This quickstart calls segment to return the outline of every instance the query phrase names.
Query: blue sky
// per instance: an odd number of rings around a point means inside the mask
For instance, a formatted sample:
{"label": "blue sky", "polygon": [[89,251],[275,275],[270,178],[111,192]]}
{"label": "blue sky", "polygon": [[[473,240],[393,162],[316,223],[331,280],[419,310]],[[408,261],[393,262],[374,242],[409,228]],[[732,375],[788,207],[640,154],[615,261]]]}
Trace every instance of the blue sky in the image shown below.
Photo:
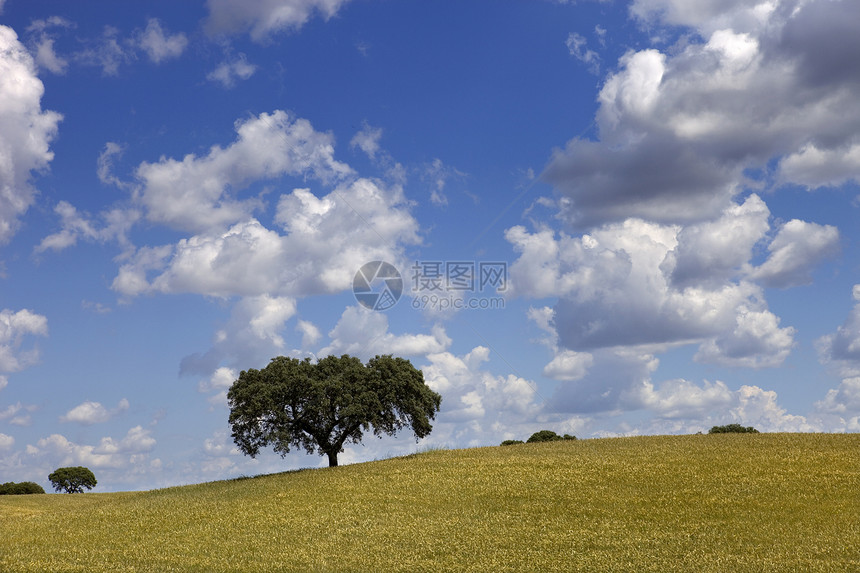
{"label": "blue sky", "polygon": [[[100,491],[144,489],[326,464],[318,455],[242,457],[228,435],[226,390],[242,369],[263,367],[274,356],[372,355],[390,353],[410,358],[444,401],[431,436],[418,444],[408,433],[347,448],[340,463],[367,461],[427,448],[494,445],[544,428],[585,437],[706,431],[714,424],[739,423],[767,431],[860,431],[860,263],[856,220],[860,206],[859,4],[848,0],[459,1],[284,0],[132,3],[0,0],[0,481],[38,481],[60,465],[86,465],[97,474]],[[400,270],[405,290],[395,306],[382,312],[363,308],[352,293],[355,273],[370,261],[385,261]],[[430,290],[433,269],[463,268],[503,264],[505,282],[478,288]]]}

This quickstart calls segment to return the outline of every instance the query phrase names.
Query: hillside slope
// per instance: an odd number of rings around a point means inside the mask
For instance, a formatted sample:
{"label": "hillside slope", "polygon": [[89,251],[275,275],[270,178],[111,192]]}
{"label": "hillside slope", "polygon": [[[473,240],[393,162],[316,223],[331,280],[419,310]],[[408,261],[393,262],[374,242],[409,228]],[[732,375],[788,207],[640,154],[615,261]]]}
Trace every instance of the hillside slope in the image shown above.
{"label": "hillside slope", "polygon": [[0,571],[369,571],[833,571],[860,570],[860,435],[784,434],[733,435],[729,434],[605,439],[432,452],[376,462],[143,492],[0,497]]}

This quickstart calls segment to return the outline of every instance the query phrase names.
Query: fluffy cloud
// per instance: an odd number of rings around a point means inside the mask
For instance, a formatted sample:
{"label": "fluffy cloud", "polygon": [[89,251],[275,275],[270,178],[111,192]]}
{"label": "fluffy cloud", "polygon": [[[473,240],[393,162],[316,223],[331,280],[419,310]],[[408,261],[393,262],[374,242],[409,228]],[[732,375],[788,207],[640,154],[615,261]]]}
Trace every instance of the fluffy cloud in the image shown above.
{"label": "fluffy cloud", "polygon": [[241,53],[237,57],[229,59],[223,62],[205,77],[209,80],[219,82],[225,88],[229,89],[235,86],[237,80],[248,80],[255,72],[257,67],[247,61],[245,54]]}
{"label": "fluffy cloud", "polygon": [[115,408],[109,410],[98,402],[86,401],[73,408],[64,415],[60,417],[60,422],[76,422],[84,425],[88,425],[105,422],[129,408],[129,403],[127,399],[122,399]]}
{"label": "fluffy cloud", "polygon": [[[272,295],[299,297],[314,294],[338,292],[351,287],[355,271],[370,260],[401,261],[400,245],[418,243],[417,223],[408,212],[408,207],[400,187],[387,189],[370,180],[358,180],[320,199],[305,189],[298,189],[280,198],[276,218],[284,233],[266,228],[254,218],[237,224],[223,232],[198,235],[182,240],[175,246],[140,250],[130,262],[122,266],[114,284],[115,290],[131,295],[147,292],[177,293],[188,292],[220,297]],[[147,276],[154,270],[160,271],[151,281]]]}
{"label": "fluffy cloud", "polygon": [[742,204],[728,208],[716,222],[688,227],[658,225],[635,219],[604,226],[578,238],[543,230],[531,234],[519,226],[508,230],[506,237],[521,254],[511,267],[511,289],[513,294],[538,297],[559,296],[552,319],[561,348],[578,352],[621,346],[703,343],[698,359],[716,363],[773,366],[782,362],[793,344],[793,328],[779,328],[779,320],[766,307],[760,287],[744,279],[753,246],[767,232],[767,210],[755,195]]}
{"label": "fluffy cloud", "polygon": [[139,426],[130,429],[120,441],[110,437],[103,437],[98,445],[83,445],[72,442],[60,434],[53,434],[38,441],[36,446],[28,445],[26,451],[28,455],[43,460],[46,464],[54,467],[83,465],[92,468],[125,468],[143,462],[141,454],[152,451],[157,442],[151,435],[151,431]]}
{"label": "fluffy cloud", "polygon": [[835,187],[851,180],[856,180],[860,175],[857,168],[860,163],[860,143],[852,143],[841,148],[821,150],[815,144],[809,143],[797,152],[790,155],[780,162],[780,171],[783,179],[787,182],[792,182],[812,188],[827,186]]}
{"label": "fluffy cloud", "polygon": [[680,379],[666,381],[656,388],[649,382],[644,383],[639,389],[638,398],[642,407],[649,409],[662,418],[706,418],[714,409],[723,409],[735,402],[735,397],[724,382],[718,381],[712,383],[705,381],[702,386],[698,386],[686,380]]}
{"label": "fluffy cloud", "polygon": [[120,440],[115,440],[109,437],[102,438],[99,444],[93,451],[97,454],[115,455],[116,454],[131,454],[151,451],[156,444],[156,440],[151,437],[151,431],[143,428],[142,426],[135,426],[128,431],[125,437]]}
{"label": "fluffy cloud", "polygon": [[550,307],[532,308],[527,313],[530,320],[534,322],[546,335],[539,341],[550,349],[555,357],[543,368],[543,375],[549,378],[562,381],[574,381],[584,377],[594,362],[593,355],[586,352],[578,352],[559,348],[558,334],[555,327],[555,311]]}
{"label": "fluffy cloud", "polygon": [[45,237],[33,251],[38,254],[49,250],[60,251],[72,246],[80,240],[104,242],[115,240],[127,249],[131,247],[127,234],[142,215],[135,209],[114,208],[99,214],[97,219],[85,213],[81,213],[72,205],[66,201],[60,201],[53,209],[60,219],[61,230]]}
{"label": "fluffy cloud", "polygon": [[763,201],[757,195],[752,195],[742,204],[729,206],[718,219],[685,227],[678,233],[678,243],[661,264],[662,269],[669,274],[672,285],[681,288],[689,286],[716,286],[738,275],[740,270],[750,261],[754,247],[765,235],[770,228],[768,220],[770,213]]}
{"label": "fluffy cloud", "polygon": [[752,272],[751,277],[766,285],[783,288],[812,282],[811,272],[814,266],[823,259],[836,254],[839,249],[839,232],[835,227],[828,225],[820,225],[794,219],[784,224],[768,247],[769,257],[764,263]]}
{"label": "fluffy cloud", "polygon": [[737,423],[754,426],[761,431],[822,431],[821,424],[798,415],[790,414],[778,404],[776,392],[764,390],[756,386],[742,386],[737,390],[732,390],[722,381],[705,381],[700,385],[681,379],[669,380],[656,384],[650,379],[660,363],[652,354],[627,349],[600,350],[595,353],[595,363],[584,378],[559,384],[548,402],[546,410],[562,413],[596,414],[643,410],[654,416],[642,425],[650,432],[687,432],[705,430],[714,425]]}
{"label": "fluffy cloud", "polygon": [[[752,0],[634,0],[630,8],[630,13],[646,22],[685,26],[695,28],[706,35],[714,31],[728,28],[739,29],[746,31],[757,29],[763,25],[774,12],[778,3]],[[797,1],[782,2],[782,5],[797,6]]]}
{"label": "fluffy cloud", "polygon": [[805,416],[790,414],[777,403],[777,392],[764,390],[758,387],[744,385],[736,392],[736,404],[730,409],[727,422],[720,423],[741,423],[754,426],[761,431],[772,432],[801,432],[822,431],[821,427],[808,420]]}
{"label": "fluffy cloud", "polygon": [[357,147],[367,155],[370,159],[374,159],[377,153],[380,149],[380,140],[382,136],[382,129],[372,127],[365,122],[361,131],[355,134],[350,142],[351,147]]}
{"label": "fluffy cloud", "polygon": [[17,230],[19,217],[24,214],[33,203],[35,192],[29,181],[33,171],[46,168],[54,156],[49,147],[51,140],[56,136],[58,124],[62,116],[54,112],[42,110],[40,101],[44,91],[43,83],[38,79],[33,59],[18,39],[16,34],[11,28],[0,25],[0,244],[7,242]]}
{"label": "fluffy cloud", "polygon": [[299,30],[317,11],[326,19],[333,17],[348,0],[207,0],[209,15],[205,25],[207,32],[213,35],[242,33],[248,31],[255,41],[263,41],[273,34],[282,31]]}
{"label": "fluffy cloud", "polygon": [[[210,350],[185,357],[180,368],[183,373],[210,376],[220,367],[260,363],[275,353],[291,353],[282,335],[287,322],[295,315],[297,299],[313,295],[338,293],[351,287],[356,270],[371,260],[387,260],[405,269],[404,246],[419,243],[418,226],[401,186],[356,177],[351,168],[335,159],[332,135],[316,132],[308,121],[277,111],[236,123],[237,140],[227,147],[213,146],[205,156],[188,155],[181,160],[163,158],[155,163],[142,162],[136,171],[138,186],[132,189],[132,200],[147,220],[192,233],[173,245],[147,246],[126,254],[112,287],[123,295],[190,293],[238,301],[227,324],[218,330]],[[260,197],[241,197],[242,189],[264,180],[285,176],[306,177],[332,187],[323,196],[301,187],[278,196],[272,218],[269,204]],[[62,232],[48,237],[40,248],[61,248],[82,237],[105,237],[110,227],[94,224],[64,204]],[[416,353],[439,352],[448,346],[443,330],[431,336],[397,337],[383,336],[373,348],[381,352]],[[106,147],[99,173],[104,181],[115,182],[108,161],[122,150],[117,146]],[[306,353],[322,336],[313,324],[299,322]],[[356,341],[335,335],[330,348],[356,345]],[[349,316],[338,327],[348,334]],[[270,225],[252,216],[261,211]]]}
{"label": "fluffy cloud", "polygon": [[366,359],[378,354],[389,354],[405,356],[417,356],[441,352],[447,349],[452,342],[441,325],[433,326],[431,334],[410,334],[396,335],[388,331],[388,317],[384,314],[356,306],[346,308],[336,326],[328,333],[332,343],[318,352],[320,356],[350,354]]}
{"label": "fluffy cloud", "polygon": [[288,350],[281,335],[287,321],[294,316],[296,308],[295,301],[288,297],[280,297],[263,295],[242,298],[233,306],[230,318],[225,325],[216,331],[212,347],[207,352],[189,355],[183,359],[180,368],[181,374],[193,374],[210,376],[210,381],[200,386],[201,391],[226,389],[222,386],[231,374],[235,374],[234,370],[223,366],[224,362],[246,365],[264,365],[274,354],[286,354]]}
{"label": "fluffy cloud", "polygon": [[430,439],[438,443],[454,437],[461,443],[484,444],[501,441],[499,436],[514,437],[510,432],[526,434],[537,430],[535,419],[541,408],[535,401],[537,394],[534,383],[513,374],[495,376],[480,367],[489,360],[490,349],[480,346],[463,356],[458,356],[445,352],[428,355],[429,365],[421,367],[428,385],[443,397],[437,425]]}
{"label": "fluffy cloud", "polygon": [[150,18],[145,29],[137,34],[136,39],[136,45],[146,53],[151,61],[157,64],[169,59],[176,58],[180,56],[187,46],[188,41],[185,35],[181,33],[171,35],[166,33],[158,20],[154,18]]}
{"label": "fluffy cloud", "polygon": [[189,154],[180,161],[164,158],[156,163],[142,163],[135,172],[143,186],[136,198],[145,207],[148,220],[178,229],[197,232],[234,223],[247,218],[263,205],[259,198],[237,199],[236,192],[254,181],[288,175],[310,176],[327,183],[351,174],[349,167],[334,160],[333,136],[316,132],[308,120],[291,118],[287,113],[278,110],[270,114],[262,113],[257,117],[236,123],[237,141],[226,148],[214,145],[204,158]]}
{"label": "fluffy cloud", "polygon": [[299,320],[298,319],[296,329],[302,333],[302,348],[307,350],[313,347],[318,343],[322,336],[322,334],[318,327],[309,321],[303,320]]}
{"label": "fluffy cloud", "polygon": [[791,327],[779,328],[780,319],[767,310],[755,309],[743,304],[736,309],[735,327],[703,343],[694,357],[696,361],[735,367],[759,368],[780,366],[784,361],[794,345],[795,328]]}
{"label": "fluffy cloud", "polygon": [[57,54],[54,47],[56,36],[51,30],[57,28],[66,29],[75,27],[73,23],[61,17],[53,16],[45,20],[34,20],[27,29],[29,36],[28,44],[34,57],[36,65],[55,74],[65,74],[69,64],[67,59]]}
{"label": "fluffy cloud", "polygon": [[564,217],[582,228],[633,217],[664,223],[687,223],[715,218],[747,184],[744,173],[749,167],[766,169],[770,161],[786,156],[777,181],[819,185],[844,181],[857,176],[857,168],[850,163],[860,125],[860,103],[852,97],[859,77],[855,46],[860,35],[860,7],[854,2],[830,0],[763,2],[700,0],[640,0],[631,5],[631,12],[658,27],[662,24],[694,26],[702,40],[682,42],[666,53],[653,48],[628,53],[620,60],[621,68],[608,77],[599,95],[599,142],[576,138],[554,153],[542,177],[554,185],[565,200]]}
{"label": "fluffy cloud", "polygon": [[[230,319],[217,333],[210,350],[184,358],[181,373],[211,376],[220,368],[243,364],[260,364],[274,353],[292,353],[282,336],[287,322],[295,315],[297,299],[313,295],[338,293],[351,287],[356,270],[369,261],[386,260],[405,268],[403,246],[420,243],[417,224],[401,186],[356,177],[350,167],[334,159],[333,137],[315,131],[308,121],[277,111],[237,123],[238,139],[226,148],[215,146],[203,157],[188,155],[181,161],[163,158],[157,163],[141,163],[136,172],[140,185],[133,193],[133,199],[150,221],[193,233],[175,244],[139,248],[124,259],[112,287],[123,295],[190,293],[227,299],[239,297]],[[237,194],[245,186],[284,175],[311,177],[333,188],[321,197],[304,187],[279,195],[269,227],[251,215],[256,211],[270,211],[261,198],[242,198]],[[369,350],[410,354],[442,351],[449,342],[441,330],[430,336],[400,337],[382,336]],[[353,347],[359,341],[349,339],[351,316],[346,316],[338,327],[330,348]],[[314,324],[299,322],[307,353],[322,336]]]}
{"label": "fluffy cloud", "polygon": [[18,371],[34,363],[38,358],[38,351],[36,347],[21,350],[25,337],[34,335],[41,336],[47,335],[48,329],[47,318],[25,309],[15,312],[5,309],[0,312],[0,372],[13,372]]}
{"label": "fluffy cloud", "polygon": [[20,426],[29,426],[31,423],[31,418],[30,413],[38,408],[34,405],[24,405],[18,401],[16,404],[12,404],[0,411],[0,421],[8,421],[8,424]]}
{"label": "fluffy cloud", "polygon": [[[656,405],[657,410],[677,404],[681,406],[677,412],[670,410],[652,419],[632,433],[658,434],[704,432],[714,426],[735,423],[745,426],[752,426],[762,432],[817,432],[839,430],[839,425],[824,423],[817,412],[810,417],[790,413],[779,405],[776,392],[768,391],[756,386],[741,386],[737,391],[730,391],[723,382],[707,383],[700,387],[683,380],[664,383],[672,391],[668,394],[666,403]],[[663,388],[657,393],[665,392]]]}
{"label": "fluffy cloud", "polygon": [[543,368],[543,375],[556,380],[567,381],[577,380],[585,376],[588,370],[593,363],[593,356],[589,353],[585,353],[568,350],[563,350],[558,352],[551,361]]}
{"label": "fluffy cloud", "polygon": [[201,393],[216,392],[216,394],[210,397],[209,402],[214,406],[227,404],[227,392],[234,382],[238,377],[239,372],[234,369],[222,366],[217,368],[211,376],[207,380],[201,381],[198,385],[198,389]]}
{"label": "fluffy cloud", "polygon": [[816,403],[816,409],[821,412],[834,413],[842,415],[849,414],[860,414],[860,377],[845,378],[837,388],[829,390],[824,399]]}
{"label": "fluffy cloud", "polygon": [[860,284],[853,286],[853,297],[856,303],[845,322],[837,328],[836,332],[822,337],[816,342],[823,362],[833,362],[841,367],[843,377],[853,377],[860,376]]}
{"label": "fluffy cloud", "polygon": [[[541,177],[556,188],[561,218],[584,234],[574,237],[540,225],[533,233],[516,226],[505,234],[519,255],[512,267],[510,295],[558,299],[554,306],[531,316],[550,335],[547,341],[554,354],[544,374],[562,380],[552,404],[562,411],[591,412],[647,408],[666,420],[681,412],[702,418],[708,405],[729,410],[731,419],[757,421],[774,428],[811,428],[816,424],[781,411],[773,394],[750,386],[733,393],[721,382],[699,386],[680,380],[654,387],[651,380],[657,354],[677,345],[697,344],[696,361],[735,367],[760,368],[781,365],[793,347],[795,332],[767,308],[763,287],[785,288],[810,283],[815,265],[839,252],[840,232],[834,227],[794,219],[771,228],[770,211],[758,195],[743,196],[745,191],[798,183],[807,187],[836,186],[860,178],[856,160],[860,143],[860,105],[855,98],[860,72],[855,56],[860,36],[860,5],[842,0],[633,0],[629,12],[652,31],[656,46],[626,53],[604,83],[598,96],[597,140],[575,138],[553,153]],[[823,356],[839,365],[844,376],[857,375],[860,343],[860,311],[855,311],[841,328],[818,342]],[[588,59],[584,37],[572,35],[568,43],[573,54]]]}
{"label": "fluffy cloud", "polygon": [[2,433],[0,433],[0,451],[7,451],[11,450],[14,445],[15,441],[13,437]]}
{"label": "fluffy cloud", "polygon": [[584,413],[613,412],[625,410],[636,410],[644,407],[645,401],[641,395],[650,381],[650,377],[660,363],[652,354],[635,350],[615,349],[592,352],[593,362],[586,375],[576,379],[562,382],[556,386],[546,406],[547,411],[562,413]]}

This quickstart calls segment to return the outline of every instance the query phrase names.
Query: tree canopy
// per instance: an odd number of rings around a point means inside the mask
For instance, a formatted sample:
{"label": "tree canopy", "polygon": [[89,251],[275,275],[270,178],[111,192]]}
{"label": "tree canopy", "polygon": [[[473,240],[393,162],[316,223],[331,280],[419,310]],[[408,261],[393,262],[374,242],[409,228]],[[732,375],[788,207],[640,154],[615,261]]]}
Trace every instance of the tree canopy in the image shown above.
{"label": "tree canopy", "polygon": [[283,457],[294,447],[328,456],[329,466],[338,466],[337,457],[346,443],[359,443],[368,430],[378,436],[391,435],[408,426],[418,438],[426,437],[432,430],[431,421],[440,408],[441,397],[426,385],[422,373],[407,360],[389,355],[377,356],[364,364],[356,356],[325,357],[314,363],[309,359],[302,360],[280,356],[275,358],[262,370],[253,369],[242,371],[228,392],[229,416],[234,442],[244,454],[255,457],[261,449],[270,446]]}
{"label": "tree canopy", "polygon": [[49,475],[48,478],[57,492],[64,491],[67,493],[82,493],[85,487],[88,491],[97,485],[97,481],[92,471],[85,467],[71,467],[59,468]]}
{"label": "tree canopy", "polygon": [[709,430],[708,434],[729,433],[759,433],[759,431],[752,426],[744,427],[736,423],[720,426],[714,426]]}
{"label": "tree canopy", "polygon": [[29,482],[22,482],[18,483],[12,482],[7,482],[1,485],[0,486],[0,495],[14,495],[37,494],[44,494],[45,492],[43,488],[34,482],[27,481]]}

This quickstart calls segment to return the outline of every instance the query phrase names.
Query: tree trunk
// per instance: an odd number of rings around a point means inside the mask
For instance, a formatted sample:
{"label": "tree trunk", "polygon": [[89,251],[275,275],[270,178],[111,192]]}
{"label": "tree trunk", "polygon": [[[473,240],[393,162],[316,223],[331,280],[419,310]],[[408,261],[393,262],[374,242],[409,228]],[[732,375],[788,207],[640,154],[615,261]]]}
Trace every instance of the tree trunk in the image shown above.
{"label": "tree trunk", "polygon": [[329,467],[334,467],[338,466],[338,463],[337,458],[338,452],[334,450],[332,451],[327,452],[329,463]]}

